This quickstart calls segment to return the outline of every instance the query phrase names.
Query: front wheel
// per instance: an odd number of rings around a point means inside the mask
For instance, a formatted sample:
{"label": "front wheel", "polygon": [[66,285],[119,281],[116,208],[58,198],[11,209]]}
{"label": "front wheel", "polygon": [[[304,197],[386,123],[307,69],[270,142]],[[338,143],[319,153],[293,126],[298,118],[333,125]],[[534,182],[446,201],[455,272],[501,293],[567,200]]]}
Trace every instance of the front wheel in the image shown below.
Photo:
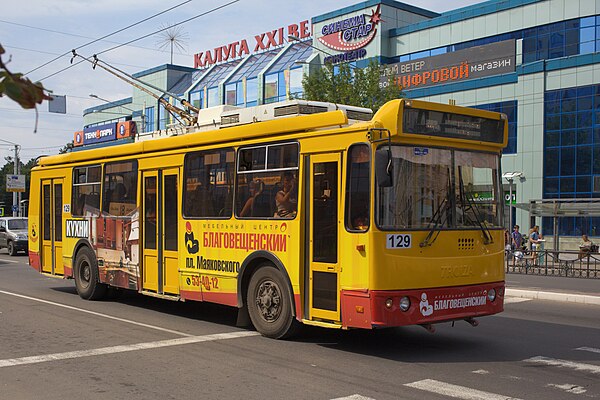
{"label": "front wheel", "polygon": [[10,256],[15,256],[17,253],[16,249],[13,242],[11,241],[9,242],[8,243],[8,252]]}
{"label": "front wheel", "polygon": [[88,300],[97,300],[102,298],[106,295],[107,289],[107,285],[99,282],[99,275],[97,265],[97,261],[94,253],[89,247],[84,247],[77,254],[75,262],[74,271],[76,287],[77,291],[81,298]]}
{"label": "front wheel", "polygon": [[287,283],[280,272],[273,266],[268,265],[260,268],[253,274],[250,280],[247,296],[247,306],[251,321],[258,332],[267,337],[278,339],[292,336],[296,329],[298,324],[293,315],[292,311],[291,294]]}

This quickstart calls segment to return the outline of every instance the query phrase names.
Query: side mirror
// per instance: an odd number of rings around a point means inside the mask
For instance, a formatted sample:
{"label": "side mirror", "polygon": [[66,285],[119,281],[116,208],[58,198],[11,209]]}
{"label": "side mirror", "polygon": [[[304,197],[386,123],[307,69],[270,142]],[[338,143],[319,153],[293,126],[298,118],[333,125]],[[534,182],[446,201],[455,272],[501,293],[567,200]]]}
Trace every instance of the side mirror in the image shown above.
{"label": "side mirror", "polygon": [[4,227],[0,227],[0,232],[6,232],[6,228]]}
{"label": "side mirror", "polygon": [[381,148],[375,151],[375,174],[377,185],[380,187],[389,187],[393,186],[392,173],[392,161],[390,152],[388,148]]}

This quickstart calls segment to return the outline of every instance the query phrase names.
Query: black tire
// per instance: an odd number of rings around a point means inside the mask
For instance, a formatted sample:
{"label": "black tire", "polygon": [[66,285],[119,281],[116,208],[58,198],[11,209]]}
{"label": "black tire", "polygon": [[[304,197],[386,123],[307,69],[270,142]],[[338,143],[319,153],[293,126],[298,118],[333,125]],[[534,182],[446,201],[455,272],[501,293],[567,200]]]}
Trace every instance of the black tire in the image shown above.
{"label": "black tire", "polygon": [[288,284],[280,272],[273,265],[267,264],[258,269],[252,276],[249,283],[247,298],[247,305],[250,318],[255,328],[264,336],[277,339],[282,339],[292,336],[298,328],[298,323],[295,319],[292,312],[292,298]]}
{"label": "black tire", "polygon": [[99,282],[99,276],[97,264],[97,260],[93,251],[88,247],[83,247],[77,254],[74,267],[74,274],[77,291],[81,298],[88,300],[98,300],[104,298],[107,292],[107,285]]}
{"label": "black tire", "polygon": [[17,252],[13,242],[11,241],[9,241],[7,247],[8,252],[10,256],[16,256],[17,254]]}

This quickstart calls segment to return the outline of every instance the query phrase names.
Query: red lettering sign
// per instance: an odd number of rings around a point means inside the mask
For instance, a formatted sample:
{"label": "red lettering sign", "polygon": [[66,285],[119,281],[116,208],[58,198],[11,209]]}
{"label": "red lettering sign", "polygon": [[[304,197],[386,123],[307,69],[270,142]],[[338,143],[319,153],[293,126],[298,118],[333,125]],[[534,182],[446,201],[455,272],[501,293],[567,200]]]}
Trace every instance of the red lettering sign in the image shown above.
{"label": "red lettering sign", "polygon": [[[249,47],[246,38],[242,40],[233,42],[227,45],[217,47],[212,50],[208,50],[194,54],[194,68],[201,68],[208,67],[219,62],[226,62],[230,60],[250,54]],[[311,36],[309,21],[305,20],[297,24],[291,24],[286,29],[282,27],[274,30],[255,35],[255,44],[253,52],[268,50],[285,44],[287,39],[283,32],[301,39],[305,39]]]}

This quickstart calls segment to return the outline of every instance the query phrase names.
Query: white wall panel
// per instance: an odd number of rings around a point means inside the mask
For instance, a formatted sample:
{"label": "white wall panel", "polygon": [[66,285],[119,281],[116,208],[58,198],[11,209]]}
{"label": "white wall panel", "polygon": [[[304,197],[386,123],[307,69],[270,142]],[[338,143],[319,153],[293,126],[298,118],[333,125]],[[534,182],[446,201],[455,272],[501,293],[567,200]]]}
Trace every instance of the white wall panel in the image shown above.
{"label": "white wall panel", "polygon": [[509,29],[512,31],[522,29],[523,25],[523,8],[515,8],[510,10],[509,11],[509,20],[510,18]]}
{"label": "white wall panel", "polygon": [[[550,3],[550,22],[558,21],[564,19],[565,0],[552,0]],[[574,0],[570,0],[569,3],[572,3],[570,2]]]}
{"label": "white wall panel", "polygon": [[544,2],[539,2],[535,4],[535,12],[534,16],[535,16],[534,20],[537,25],[542,25],[550,23],[550,1],[542,1]]}
{"label": "white wall panel", "polygon": [[[564,13],[563,15],[564,19],[570,19],[579,17],[580,8],[579,6],[580,4],[580,0],[571,0],[564,3]],[[582,0],[585,1],[591,1],[589,0]]]}

